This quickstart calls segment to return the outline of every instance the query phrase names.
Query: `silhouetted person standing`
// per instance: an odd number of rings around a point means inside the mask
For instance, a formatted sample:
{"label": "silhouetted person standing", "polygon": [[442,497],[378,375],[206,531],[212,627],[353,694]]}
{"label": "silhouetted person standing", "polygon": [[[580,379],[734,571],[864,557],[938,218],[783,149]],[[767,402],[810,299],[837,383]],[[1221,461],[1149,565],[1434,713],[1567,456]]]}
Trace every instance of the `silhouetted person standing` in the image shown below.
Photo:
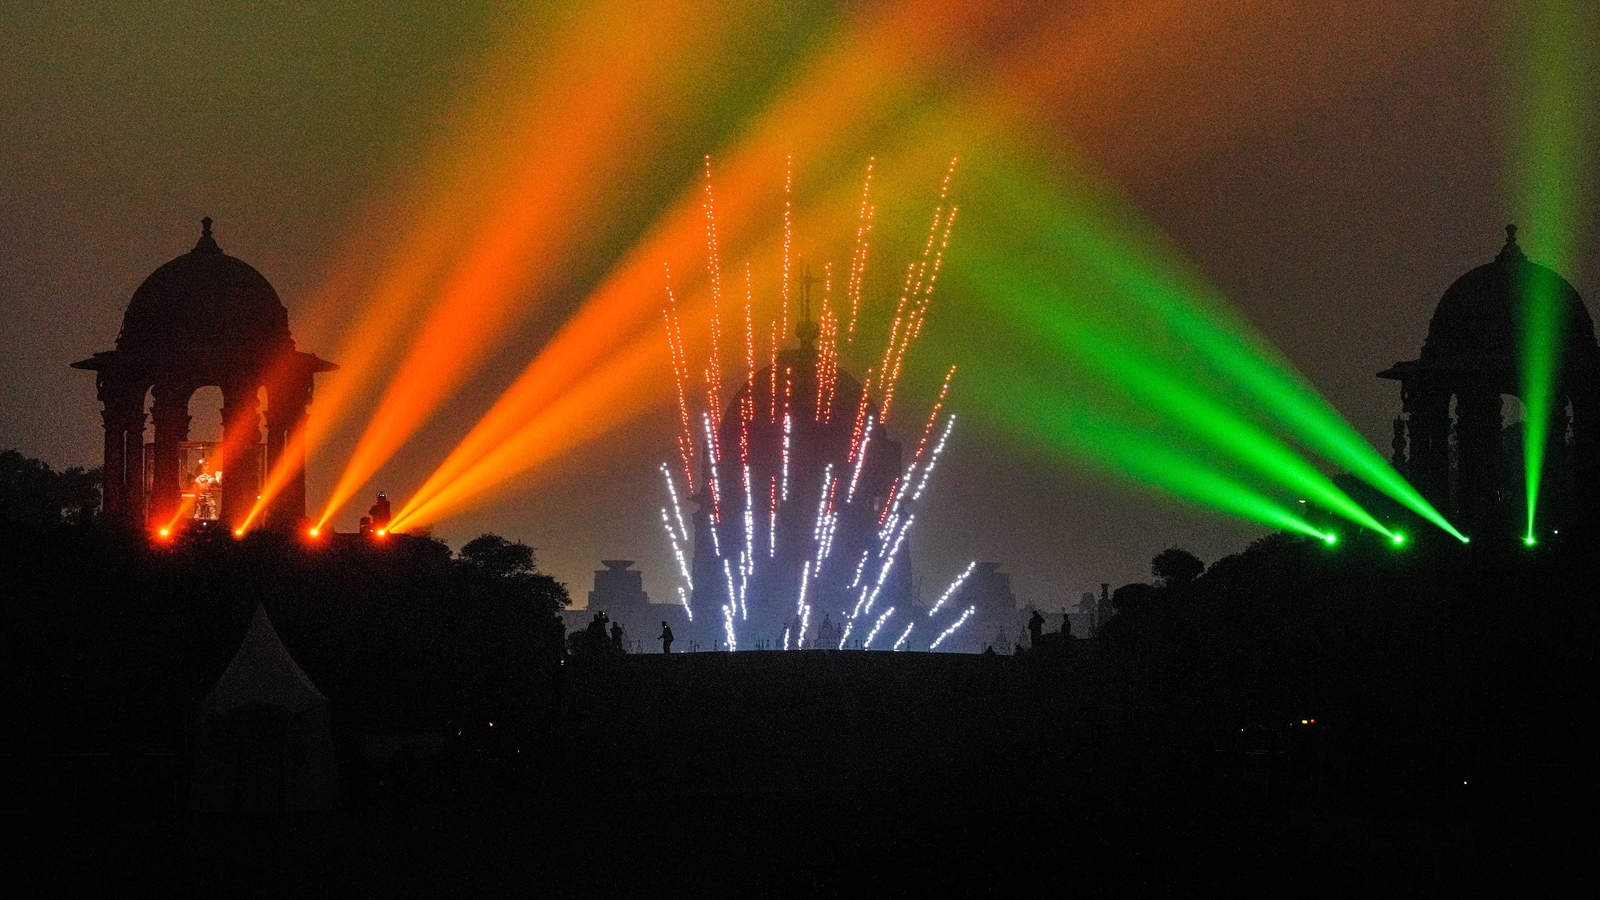
{"label": "silhouetted person standing", "polygon": [[392,516],[391,507],[385,492],[379,492],[376,501],[369,511],[372,527],[378,530],[386,530]]}
{"label": "silhouetted person standing", "polygon": [[1032,645],[1037,646],[1040,640],[1045,622],[1044,618],[1036,608],[1029,619],[1028,626]]}
{"label": "silhouetted person standing", "polygon": [[662,632],[659,639],[661,641],[663,654],[670,654],[672,644],[674,639],[673,634],[666,621],[662,621]]}
{"label": "silhouetted person standing", "polygon": [[619,652],[623,651],[623,644],[624,632],[622,626],[617,622],[613,622],[610,629],[610,637],[613,650]]}
{"label": "silhouetted person standing", "polygon": [[596,611],[590,623],[586,626],[585,633],[589,651],[598,654],[609,652],[611,648],[608,642],[609,640],[606,629],[609,619],[603,611]]}
{"label": "silhouetted person standing", "polygon": [[1060,633],[1064,638],[1068,638],[1072,637],[1070,617],[1069,612],[1063,611],[1062,616],[1062,623]]}

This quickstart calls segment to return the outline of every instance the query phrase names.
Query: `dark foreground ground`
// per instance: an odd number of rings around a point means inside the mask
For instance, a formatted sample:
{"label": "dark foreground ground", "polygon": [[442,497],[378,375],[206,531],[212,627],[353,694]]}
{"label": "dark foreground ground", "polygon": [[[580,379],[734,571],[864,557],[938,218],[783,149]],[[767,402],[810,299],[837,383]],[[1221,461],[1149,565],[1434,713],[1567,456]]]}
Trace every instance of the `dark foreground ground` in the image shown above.
{"label": "dark foreground ground", "polygon": [[896,895],[920,894],[1005,896],[1047,888],[1092,888],[1110,893],[1181,892],[1226,888],[1317,892],[1339,886],[1418,894],[1500,892],[1526,896],[1549,888],[1581,897],[1593,889],[1594,836],[1561,832],[1510,833],[1472,823],[1375,819],[1279,810],[1219,810],[1113,815],[1042,797],[1013,803],[1001,810],[986,798],[877,795],[844,799],[708,795],[695,797],[605,798],[599,808],[559,812],[540,802],[491,810],[375,816],[355,814],[240,821],[8,821],[8,886],[27,896],[150,889],[178,895],[275,896],[314,894],[385,896],[566,893],[779,896],[850,890]]}
{"label": "dark foreground ground", "polygon": [[1319,891],[1344,884],[1388,893],[1591,891],[1598,840],[1590,778],[1412,745],[1340,714],[1307,727],[1274,720],[1209,730],[1184,715],[1181,704],[1155,707],[1128,690],[1084,648],[1067,657],[1025,659],[823,652],[572,659],[562,669],[556,704],[496,723],[464,723],[455,735],[413,735],[419,758],[384,758],[367,735],[340,767],[350,806],[332,814],[197,819],[181,812],[181,762],[173,760],[166,787],[155,777],[142,803],[112,803],[119,778],[98,786],[79,777],[66,805],[60,781],[49,804],[13,804],[1,820],[7,884],[28,895],[155,889],[177,895],[275,896],[313,894],[359,896],[569,893],[776,896],[854,890],[878,894],[997,895],[1079,886],[1106,893],[1193,892],[1204,889]]}

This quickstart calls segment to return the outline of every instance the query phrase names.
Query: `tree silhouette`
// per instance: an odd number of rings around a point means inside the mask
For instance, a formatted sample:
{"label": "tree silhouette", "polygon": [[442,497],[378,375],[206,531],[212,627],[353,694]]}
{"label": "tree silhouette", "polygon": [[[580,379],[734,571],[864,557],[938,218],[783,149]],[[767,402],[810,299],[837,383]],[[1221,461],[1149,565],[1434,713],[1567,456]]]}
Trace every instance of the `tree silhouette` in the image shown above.
{"label": "tree silhouette", "polygon": [[26,457],[17,450],[0,451],[0,521],[29,525],[86,524],[92,519],[100,503],[101,469],[87,470],[76,466],[58,473],[40,460]]}
{"label": "tree silhouette", "polygon": [[1169,547],[1156,555],[1152,560],[1151,572],[1158,580],[1162,588],[1183,585],[1193,582],[1205,571],[1205,565],[1201,560],[1187,551],[1174,547]]}
{"label": "tree silhouette", "polygon": [[533,574],[537,572],[533,548],[519,542],[513,542],[493,533],[486,533],[470,541],[461,548],[458,558],[463,567],[472,572],[490,577],[506,578]]}

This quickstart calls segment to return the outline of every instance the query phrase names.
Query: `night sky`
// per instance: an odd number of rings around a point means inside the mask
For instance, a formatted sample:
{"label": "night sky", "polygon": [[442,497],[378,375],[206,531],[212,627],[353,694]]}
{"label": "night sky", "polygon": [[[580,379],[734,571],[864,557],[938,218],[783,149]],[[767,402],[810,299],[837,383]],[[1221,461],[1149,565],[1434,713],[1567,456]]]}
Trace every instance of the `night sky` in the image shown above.
{"label": "night sky", "polygon": [[[1385,455],[1399,390],[1373,373],[1418,352],[1434,303],[1455,277],[1492,258],[1518,209],[1521,98],[1516,3],[1417,0],[1401,7],[1383,0],[1216,0],[956,4],[700,3],[332,2],[99,4],[8,4],[0,24],[0,443],[59,466],[99,464],[100,426],[92,376],[67,365],[113,346],[128,297],[151,270],[191,247],[207,214],[223,249],[260,269],[287,304],[298,346],[338,362],[400,260],[421,250],[462,259],[514,193],[554,215],[519,251],[483,345],[452,394],[333,521],[347,531],[378,488],[400,499],[417,487],[572,314],[697,195],[704,159],[782,179],[785,153],[797,153],[796,229],[801,252],[842,261],[849,234],[819,225],[857,191],[867,156],[877,155],[882,222],[867,294],[885,304],[918,239],[949,155],[963,157],[952,190],[963,211],[949,255],[953,276],[937,298],[893,428],[916,430],[946,365],[985,366],[970,340],[993,313],[962,290],[961,246],[1008,220],[977,174],[1022,158],[1044,173],[1086,168],[1242,313]],[[1265,532],[1261,526],[1160,499],[1081,468],[988,417],[958,379],[950,403],[962,418],[911,547],[932,591],[974,557],[1004,562],[1020,599],[1055,608],[1089,590],[1147,577],[1150,556],[1174,544],[1212,561]],[[639,559],[652,597],[672,595],[657,463],[671,456],[676,415],[657,384],[645,402],[595,411],[604,428],[436,526],[453,547],[486,530],[526,541],[580,602],[602,557]],[[387,384],[376,384],[336,423],[309,463],[310,513],[320,510]],[[729,270],[752,258],[770,303],[779,197],[751,187],[753,226],[731,230],[722,255]],[[1563,272],[1586,297],[1600,290],[1600,223],[1581,198]],[[216,398],[194,400],[196,437],[216,436]],[[1535,260],[1549,260],[1546,238],[1524,221],[1522,244]],[[451,294],[466,328],[487,303]],[[1574,183],[1574,197],[1597,196],[1593,165]],[[1003,129],[967,117],[1006,105]],[[419,289],[425,299],[446,294],[447,277]],[[409,332],[392,337],[392,358],[404,356]],[[831,77],[860,90],[814,89]],[[660,278],[644,301],[660,310]]]}

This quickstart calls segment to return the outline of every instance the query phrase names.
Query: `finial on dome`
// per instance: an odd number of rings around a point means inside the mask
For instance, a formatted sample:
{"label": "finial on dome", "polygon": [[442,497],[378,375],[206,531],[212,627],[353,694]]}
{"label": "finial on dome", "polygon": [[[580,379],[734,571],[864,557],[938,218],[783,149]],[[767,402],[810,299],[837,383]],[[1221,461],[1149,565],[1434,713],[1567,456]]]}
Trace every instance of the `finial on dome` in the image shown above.
{"label": "finial on dome", "polygon": [[1505,228],[1506,242],[1499,255],[1501,257],[1526,258],[1517,242],[1516,235],[1519,228],[1514,224],[1507,224]]}
{"label": "finial on dome", "polygon": [[823,283],[824,279],[812,277],[808,262],[804,264],[801,281],[802,312],[796,323],[795,333],[802,349],[811,349],[820,333],[819,325],[811,319],[810,288],[813,284]]}
{"label": "finial on dome", "polygon": [[812,349],[820,333],[818,324],[808,318],[800,320],[796,324],[795,333],[801,348],[805,350]]}
{"label": "finial on dome", "polygon": [[201,219],[202,233],[192,252],[221,252],[220,248],[212,234],[212,226],[213,220],[208,216]]}

